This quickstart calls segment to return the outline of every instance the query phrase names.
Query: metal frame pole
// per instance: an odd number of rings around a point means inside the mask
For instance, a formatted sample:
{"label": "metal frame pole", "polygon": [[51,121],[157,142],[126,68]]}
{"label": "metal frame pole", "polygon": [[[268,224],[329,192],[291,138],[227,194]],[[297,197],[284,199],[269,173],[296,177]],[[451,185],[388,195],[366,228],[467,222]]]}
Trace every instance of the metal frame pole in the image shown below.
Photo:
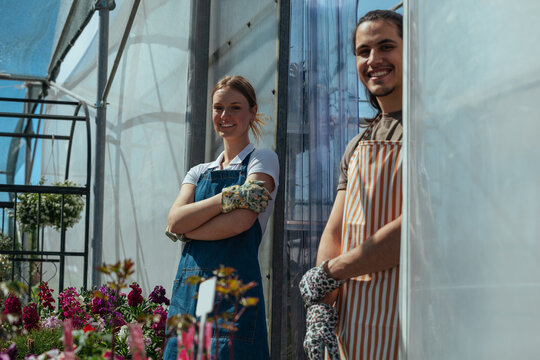
{"label": "metal frame pole", "polygon": [[112,9],[105,0],[100,0],[96,5],[99,9],[99,32],[97,82],[97,100],[96,105],[97,109],[96,122],[96,147],[94,193],[93,237],[92,240],[92,285],[97,286],[101,285],[101,274],[97,269],[102,264],[103,230],[104,186],[105,149],[106,141],[106,104],[103,97],[107,81],[109,26],[109,11]]}
{"label": "metal frame pole", "polygon": [[205,161],[205,151],[194,151],[194,149],[204,149],[206,138],[206,123],[208,80],[209,50],[210,16],[211,0],[192,0],[191,6],[192,10],[190,44],[190,59],[188,71],[188,91],[186,115],[186,141],[188,146],[185,148],[186,170]]}
{"label": "metal frame pole", "polygon": [[[271,335],[271,360],[282,359],[286,352],[287,338],[287,276],[288,266],[286,253],[285,220],[283,211],[276,211],[274,215],[274,237],[272,253],[272,282]],[[280,0],[279,5],[279,37],[278,70],[278,90],[277,123],[276,150],[281,168],[279,182],[283,188],[278,192],[275,202],[275,209],[285,209],[285,186],[286,182],[285,175],[286,164],[288,97],[289,58],[290,34],[290,0]]]}

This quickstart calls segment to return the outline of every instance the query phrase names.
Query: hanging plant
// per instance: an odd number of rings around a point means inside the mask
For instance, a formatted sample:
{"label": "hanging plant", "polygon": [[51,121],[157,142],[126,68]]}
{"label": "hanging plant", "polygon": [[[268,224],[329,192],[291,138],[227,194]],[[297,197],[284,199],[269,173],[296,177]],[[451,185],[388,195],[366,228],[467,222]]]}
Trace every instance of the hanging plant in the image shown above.
{"label": "hanging plant", "polygon": [[[22,231],[32,233],[37,229],[38,217],[38,207],[39,209],[39,222],[41,227],[49,226],[61,231],[62,225],[62,195],[64,198],[64,205],[63,220],[66,230],[72,227],[80,220],[82,210],[84,207],[84,201],[81,194],[42,194],[40,205],[39,202],[39,194],[35,193],[22,193],[17,196],[17,221]],[[77,185],[67,179],[63,182],[55,182],[51,185],[60,186],[73,187]],[[44,179],[40,179],[40,185],[43,185]],[[13,218],[13,212],[9,215]]]}

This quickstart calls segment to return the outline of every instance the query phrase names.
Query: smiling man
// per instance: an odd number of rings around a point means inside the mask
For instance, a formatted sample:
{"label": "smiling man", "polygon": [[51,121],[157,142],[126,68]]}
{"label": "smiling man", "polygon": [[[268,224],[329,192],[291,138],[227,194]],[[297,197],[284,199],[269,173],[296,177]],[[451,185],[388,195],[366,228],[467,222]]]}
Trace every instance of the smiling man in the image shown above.
{"label": "smiling man", "polygon": [[368,13],[360,19],[353,36],[353,46],[359,78],[365,87],[371,104],[377,111],[377,116],[369,122],[367,129],[354,137],[347,147],[341,162],[341,171],[336,197],[330,217],[321,238],[317,258],[318,266],[308,271],[301,280],[300,287],[307,309],[307,326],[304,347],[310,360],[324,359],[325,348],[331,359],[397,359],[398,349],[398,294],[402,193],[401,181],[402,101],[402,59],[403,55],[402,16],[392,11],[377,10]]}

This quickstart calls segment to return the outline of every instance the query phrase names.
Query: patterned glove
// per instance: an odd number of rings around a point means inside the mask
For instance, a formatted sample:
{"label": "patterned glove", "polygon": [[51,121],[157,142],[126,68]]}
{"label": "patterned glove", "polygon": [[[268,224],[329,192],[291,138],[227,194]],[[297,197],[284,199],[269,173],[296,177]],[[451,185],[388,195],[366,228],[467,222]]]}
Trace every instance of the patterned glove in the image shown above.
{"label": "patterned glove", "polygon": [[184,235],[186,234],[178,234],[171,232],[169,226],[167,226],[165,230],[165,232],[166,236],[170,238],[173,242],[177,242],[175,241],[179,240],[183,242],[188,242],[192,240],[190,239],[189,239]]}
{"label": "patterned glove", "polygon": [[309,360],[325,360],[325,347],[331,360],[340,360],[338,345],[337,343],[336,330],[338,315],[336,309],[328,304],[316,304],[308,307],[306,319],[307,328],[303,346]]}
{"label": "patterned glove", "polygon": [[265,182],[256,180],[250,180],[241,185],[235,185],[223,188],[222,193],[222,200],[221,205],[223,213],[228,213],[236,209],[248,209],[258,213],[264,212],[268,205],[268,201],[271,200],[270,194],[264,186]]}
{"label": "patterned glove", "polygon": [[341,286],[346,280],[337,280],[329,276],[325,269],[326,264],[330,260],[326,260],[318,266],[307,271],[303,276],[300,282],[300,292],[306,307],[309,307],[317,303],[326,295]]}

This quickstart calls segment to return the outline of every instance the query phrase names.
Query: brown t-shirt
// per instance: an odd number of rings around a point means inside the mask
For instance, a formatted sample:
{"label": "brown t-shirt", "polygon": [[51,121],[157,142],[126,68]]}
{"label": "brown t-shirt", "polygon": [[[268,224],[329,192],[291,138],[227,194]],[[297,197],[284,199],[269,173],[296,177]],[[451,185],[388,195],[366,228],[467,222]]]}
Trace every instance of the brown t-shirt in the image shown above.
{"label": "brown t-shirt", "polygon": [[[401,141],[403,136],[402,119],[402,111],[392,112],[394,113],[383,114],[381,118],[373,125],[372,130],[363,140],[380,140]],[[337,190],[345,190],[347,186],[348,172],[348,168],[350,160],[354,152],[367,129],[355,136],[349,143],[346,148],[340,164],[340,175]]]}

